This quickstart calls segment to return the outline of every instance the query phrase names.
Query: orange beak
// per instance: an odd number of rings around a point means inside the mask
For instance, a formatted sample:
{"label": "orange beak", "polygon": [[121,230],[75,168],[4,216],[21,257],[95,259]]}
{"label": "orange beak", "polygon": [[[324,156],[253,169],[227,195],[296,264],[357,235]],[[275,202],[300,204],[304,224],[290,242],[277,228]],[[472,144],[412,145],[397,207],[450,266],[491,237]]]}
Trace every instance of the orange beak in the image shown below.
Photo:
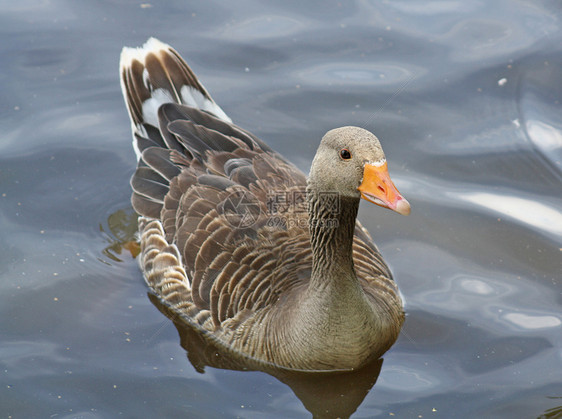
{"label": "orange beak", "polygon": [[382,165],[375,165],[366,163],[364,167],[363,181],[358,188],[362,198],[377,205],[390,209],[402,215],[409,215],[411,210],[409,203],[398,191],[390,178],[386,161]]}

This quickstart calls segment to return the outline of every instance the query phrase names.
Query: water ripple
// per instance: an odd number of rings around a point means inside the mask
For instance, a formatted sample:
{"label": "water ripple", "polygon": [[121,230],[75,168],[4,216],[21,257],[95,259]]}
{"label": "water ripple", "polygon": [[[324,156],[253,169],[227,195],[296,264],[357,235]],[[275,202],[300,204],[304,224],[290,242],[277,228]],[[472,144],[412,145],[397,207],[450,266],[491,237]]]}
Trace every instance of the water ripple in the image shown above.
{"label": "water ripple", "polygon": [[562,325],[562,321],[559,317],[552,315],[546,315],[526,314],[518,312],[511,312],[503,315],[502,318],[515,325],[522,329],[531,330],[558,327]]}
{"label": "water ripple", "polygon": [[552,204],[542,203],[540,196],[534,199],[524,198],[519,196],[495,193],[481,192],[460,192],[455,194],[456,198],[469,203],[489,209],[500,215],[514,220],[539,230],[545,234],[552,237],[558,237],[562,236],[562,214],[558,208]]}

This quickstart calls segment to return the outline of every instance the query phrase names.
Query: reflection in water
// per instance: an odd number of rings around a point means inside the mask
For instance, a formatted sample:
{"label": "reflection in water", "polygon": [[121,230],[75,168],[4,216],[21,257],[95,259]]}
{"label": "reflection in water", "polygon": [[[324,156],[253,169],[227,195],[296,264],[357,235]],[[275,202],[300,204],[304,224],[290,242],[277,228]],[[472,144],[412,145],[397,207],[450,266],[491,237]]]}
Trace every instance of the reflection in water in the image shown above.
{"label": "reflection in water", "polygon": [[103,255],[114,261],[119,262],[123,261],[118,256],[125,250],[129,251],[134,259],[140,252],[140,245],[135,241],[135,237],[138,230],[138,215],[130,208],[126,210],[121,209],[113,213],[108,217],[107,224],[109,232],[105,231],[104,226],[100,224],[99,228],[105,239],[109,243],[102,251]]}
{"label": "reflection in water", "polygon": [[524,329],[540,329],[544,328],[557,327],[561,325],[562,321],[558,317],[551,315],[530,315],[522,313],[514,313],[508,313],[504,315],[505,319]]}
{"label": "reflection in water", "polygon": [[555,208],[542,203],[538,200],[531,200],[517,196],[512,196],[500,194],[493,194],[485,192],[467,192],[457,194],[458,198],[487,208],[491,210],[536,228],[545,233],[558,236],[562,235],[562,214]]}
{"label": "reflection in water", "polygon": [[[540,415],[537,419],[557,419],[562,418],[562,404],[561,406],[550,408],[552,409],[547,409],[544,413]],[[549,398],[556,399],[562,399],[562,397],[551,397]]]}
{"label": "reflection in water", "polygon": [[545,155],[547,156],[557,152],[562,148],[562,133],[554,127],[540,120],[529,120],[527,123],[527,131],[534,144],[538,146],[542,151],[546,152]]}
{"label": "reflection in water", "polygon": [[371,362],[357,371],[349,372],[321,372],[315,373],[294,371],[259,362],[253,359],[226,351],[207,341],[200,332],[190,327],[166,306],[161,303],[157,296],[149,293],[149,299],[162,313],[172,320],[179,334],[181,346],[187,351],[187,356],[192,365],[198,372],[203,373],[206,366],[223,369],[245,371],[264,371],[289,386],[306,408],[312,413],[314,418],[346,418],[355,412],[377,380],[384,360],[380,359]]}

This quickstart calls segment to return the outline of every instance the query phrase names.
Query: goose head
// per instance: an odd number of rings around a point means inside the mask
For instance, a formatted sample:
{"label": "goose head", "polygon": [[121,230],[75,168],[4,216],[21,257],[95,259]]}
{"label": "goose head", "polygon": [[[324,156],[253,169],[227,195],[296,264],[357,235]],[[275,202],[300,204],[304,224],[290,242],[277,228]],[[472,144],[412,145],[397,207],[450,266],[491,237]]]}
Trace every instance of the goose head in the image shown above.
{"label": "goose head", "polygon": [[352,198],[362,198],[372,203],[392,210],[403,215],[408,215],[410,211],[410,203],[400,194],[390,178],[384,152],[377,137],[367,130],[357,127],[348,126],[334,129],[326,133],[321,142],[312,164],[308,182],[309,190],[317,193],[326,191],[337,192],[340,196]]}

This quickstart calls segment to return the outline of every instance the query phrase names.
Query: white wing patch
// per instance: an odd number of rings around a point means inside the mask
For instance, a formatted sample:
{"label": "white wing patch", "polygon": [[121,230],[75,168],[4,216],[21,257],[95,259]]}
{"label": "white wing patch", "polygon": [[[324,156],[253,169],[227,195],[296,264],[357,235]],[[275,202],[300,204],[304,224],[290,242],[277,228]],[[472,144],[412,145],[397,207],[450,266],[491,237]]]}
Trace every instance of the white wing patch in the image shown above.
{"label": "white wing patch", "polygon": [[190,86],[183,85],[180,92],[182,103],[188,106],[200,109],[208,112],[220,119],[227,122],[231,123],[232,121],[226,114],[214,101],[210,100],[206,97],[198,90]]}
{"label": "white wing patch", "polygon": [[152,91],[150,99],[145,100],[142,104],[142,110],[144,122],[154,126],[154,127],[158,127],[158,110],[160,106],[166,103],[175,102],[175,101],[171,94],[168,90],[160,88]]}

